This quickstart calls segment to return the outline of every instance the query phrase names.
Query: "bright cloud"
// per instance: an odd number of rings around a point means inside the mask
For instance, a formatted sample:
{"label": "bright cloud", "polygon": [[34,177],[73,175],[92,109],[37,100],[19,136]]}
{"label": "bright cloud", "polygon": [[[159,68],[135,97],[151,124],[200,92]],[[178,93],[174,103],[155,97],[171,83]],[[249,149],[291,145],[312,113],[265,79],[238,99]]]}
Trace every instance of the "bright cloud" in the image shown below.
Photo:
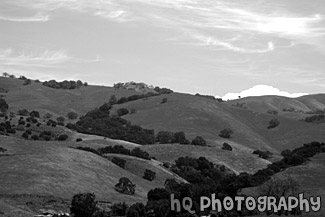
{"label": "bright cloud", "polygon": [[242,99],[243,97],[254,96],[274,95],[280,96],[283,96],[293,98],[299,97],[304,95],[308,95],[308,93],[291,93],[284,91],[279,90],[279,89],[272,86],[266,85],[255,85],[255,86],[246,90],[244,90],[239,93],[228,93],[221,98],[224,100],[229,100],[238,99],[239,95]]}

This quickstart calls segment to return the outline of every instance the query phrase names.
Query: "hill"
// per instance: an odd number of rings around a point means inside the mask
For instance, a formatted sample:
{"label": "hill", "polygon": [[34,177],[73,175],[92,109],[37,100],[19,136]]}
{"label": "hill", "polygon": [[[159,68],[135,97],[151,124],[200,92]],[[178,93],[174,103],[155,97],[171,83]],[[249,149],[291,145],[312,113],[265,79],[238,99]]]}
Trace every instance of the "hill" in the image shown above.
{"label": "hill", "polygon": [[[8,151],[0,154],[0,175],[0,184],[0,195],[10,197],[13,195],[37,195],[50,196],[58,198],[62,198],[67,201],[71,200],[72,196],[80,192],[94,192],[99,200],[115,202],[122,202],[133,203],[141,201],[145,202],[149,190],[158,187],[162,187],[164,183],[164,179],[176,177],[172,173],[160,167],[160,163],[136,159],[126,159],[128,167],[133,168],[136,164],[141,168],[153,169],[159,178],[151,182],[142,178],[142,171],[135,173],[130,170],[126,170],[122,169],[108,160],[92,153],[71,148],[74,142],[52,142],[30,141],[8,137],[0,136],[1,143],[1,147]],[[136,184],[136,194],[131,196],[122,194],[114,190],[115,185],[121,177],[128,177],[132,182]]]}

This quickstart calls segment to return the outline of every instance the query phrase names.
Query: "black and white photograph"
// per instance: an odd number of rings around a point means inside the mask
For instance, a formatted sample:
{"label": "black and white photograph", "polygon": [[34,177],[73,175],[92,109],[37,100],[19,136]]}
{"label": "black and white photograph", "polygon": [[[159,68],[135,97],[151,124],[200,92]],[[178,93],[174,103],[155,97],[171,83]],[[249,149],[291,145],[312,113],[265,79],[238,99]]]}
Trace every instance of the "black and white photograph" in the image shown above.
{"label": "black and white photograph", "polygon": [[325,217],[325,0],[287,0],[0,0],[0,217],[238,217],[287,216]]}

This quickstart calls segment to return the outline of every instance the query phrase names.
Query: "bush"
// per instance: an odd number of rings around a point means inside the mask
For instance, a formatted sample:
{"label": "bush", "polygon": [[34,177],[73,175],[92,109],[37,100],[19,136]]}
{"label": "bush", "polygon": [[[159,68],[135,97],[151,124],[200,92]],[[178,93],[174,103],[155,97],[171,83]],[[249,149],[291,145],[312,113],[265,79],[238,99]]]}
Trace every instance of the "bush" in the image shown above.
{"label": "bush", "polygon": [[74,195],[72,200],[71,203],[70,211],[74,216],[75,217],[92,217],[95,212],[97,209],[97,205],[96,198],[95,194],[91,193],[81,193]]}
{"label": "bush", "polygon": [[146,169],[144,173],[144,174],[143,178],[150,181],[154,180],[156,176],[156,173],[148,169]]}
{"label": "bush", "polygon": [[167,98],[163,98],[161,102],[161,104],[163,104],[167,102]]}
{"label": "bush", "polygon": [[122,203],[114,203],[111,208],[112,210],[113,217],[114,216],[125,216],[126,214],[127,208],[128,210],[128,205],[124,202]]}
{"label": "bush", "polygon": [[277,127],[280,123],[277,119],[273,119],[269,122],[269,126],[266,128],[271,129]]}
{"label": "bush", "polygon": [[12,129],[14,128],[10,129],[7,129],[6,132],[11,134],[15,134],[16,133],[16,129]]}
{"label": "bush", "polygon": [[223,138],[230,138],[233,133],[233,131],[231,129],[227,128],[228,129],[224,129],[220,131],[219,136]]}
{"label": "bush", "polygon": [[5,100],[1,98],[0,99],[0,106],[1,110],[2,108],[6,110],[10,107],[9,106]]}
{"label": "bush", "polygon": [[115,186],[115,190],[121,193],[130,195],[134,195],[135,193],[135,191],[136,185],[131,182],[128,178],[124,177],[120,178],[118,183]]}
{"label": "bush", "polygon": [[0,147],[0,152],[5,152],[8,151],[4,148]]}
{"label": "bush", "polygon": [[264,151],[256,150],[252,153],[258,155],[259,157],[265,159],[269,159],[273,154],[271,152],[267,151]]}
{"label": "bush", "polygon": [[111,161],[115,164],[124,169],[125,169],[126,160],[122,159],[123,158],[113,157]]}
{"label": "bush", "polygon": [[81,142],[82,140],[82,138],[78,138],[77,137],[76,142]]}
{"label": "bush", "polygon": [[58,141],[64,141],[68,139],[68,135],[64,134],[62,134],[58,137]]}
{"label": "bush", "polygon": [[223,145],[222,149],[225,150],[232,151],[232,147],[227,143],[223,143]]}
{"label": "bush", "polygon": [[276,110],[268,110],[267,113],[270,114],[274,115],[278,115],[278,111]]}
{"label": "bush", "polygon": [[50,141],[51,140],[51,136],[45,135],[43,136],[45,137],[43,137],[45,141]]}
{"label": "bush", "polygon": [[198,136],[192,140],[191,144],[193,145],[202,146],[206,146],[207,145],[205,140],[202,138],[204,137]]}

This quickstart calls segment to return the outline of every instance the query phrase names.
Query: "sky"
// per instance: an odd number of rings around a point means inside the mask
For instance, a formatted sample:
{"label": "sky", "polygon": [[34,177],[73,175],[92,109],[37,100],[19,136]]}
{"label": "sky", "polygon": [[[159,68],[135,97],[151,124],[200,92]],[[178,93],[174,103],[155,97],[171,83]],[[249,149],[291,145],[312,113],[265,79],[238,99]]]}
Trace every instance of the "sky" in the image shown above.
{"label": "sky", "polygon": [[110,86],[118,82],[135,81],[170,88],[178,92],[207,94],[229,98],[241,96],[270,94],[294,97],[306,94],[325,93],[325,0],[319,0],[188,0],[45,0],[0,0],[0,70],[9,74],[22,75],[33,79],[80,80],[93,84]]}

